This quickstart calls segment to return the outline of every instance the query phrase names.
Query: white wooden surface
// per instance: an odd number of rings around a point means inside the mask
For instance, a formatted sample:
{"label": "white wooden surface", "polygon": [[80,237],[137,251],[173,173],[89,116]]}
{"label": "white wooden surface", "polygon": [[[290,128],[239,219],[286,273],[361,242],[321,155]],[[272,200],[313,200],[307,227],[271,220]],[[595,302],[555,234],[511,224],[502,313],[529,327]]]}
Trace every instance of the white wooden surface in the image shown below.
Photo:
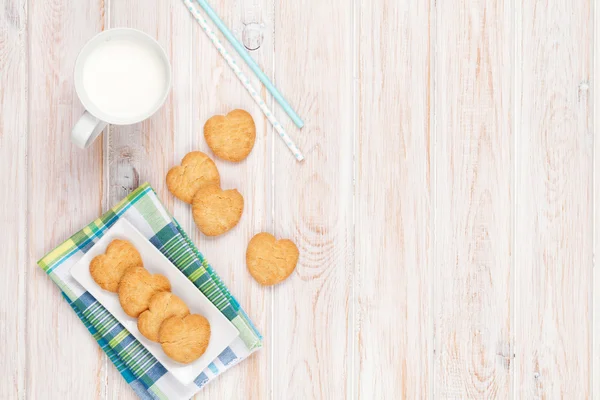
{"label": "white wooden surface", "polygon": [[592,335],[599,337],[599,332],[592,333],[592,296],[600,296],[600,291],[592,292],[593,234],[593,154],[592,99],[590,84],[592,65],[591,42],[593,38],[591,4],[580,1],[559,3],[555,7],[534,9],[522,6],[517,11],[521,30],[517,35],[516,65],[519,79],[516,85],[516,150],[515,291],[515,331],[514,338],[516,350],[514,390],[525,398],[541,397],[552,398],[590,398]]}
{"label": "white wooden surface", "polygon": [[434,345],[435,349],[433,393],[442,398],[507,398],[511,392],[512,364],[511,321],[511,291],[513,260],[513,183],[512,179],[513,151],[513,130],[511,116],[513,96],[512,67],[514,44],[512,25],[513,9],[510,1],[482,1],[476,3],[466,0],[457,2],[440,2],[435,14],[434,97],[435,120],[434,135],[435,192],[434,251]]}
{"label": "white wooden surface", "polygon": [[[214,0],[210,2],[305,120],[305,129],[297,130],[262,87],[261,91],[307,156],[303,164],[295,162],[263,116],[179,0],[0,0],[0,238],[4,275],[0,283],[0,399],[74,398],[123,399],[135,396],[35,262],[48,251],[143,182],[148,180],[248,311],[265,337],[265,348],[209,385],[196,398],[258,399],[509,398],[600,398],[600,311],[600,279],[593,254],[599,254],[600,141],[595,132],[600,119],[600,49],[600,8],[590,0],[331,1]],[[112,127],[89,149],[81,152],[68,142],[69,130],[83,110],[73,90],[72,69],[79,48],[97,32],[117,25],[143,29],[158,39],[171,58],[174,73],[173,90],[165,107],[147,122],[132,127]],[[224,238],[208,239],[196,231],[188,208],[169,195],[164,180],[166,171],[192,149],[207,151],[201,128],[208,117],[237,107],[249,110],[257,123],[257,143],[249,159],[238,165],[217,161],[224,187],[238,188],[247,202],[242,222]],[[302,252],[297,270],[289,280],[274,288],[261,288],[245,272],[244,255],[249,237],[263,229],[294,239]]]}
{"label": "white wooden surface", "polygon": [[425,2],[412,3],[389,0],[375,7],[357,10],[358,88],[355,105],[357,109],[355,175],[355,244],[354,313],[349,320],[357,334],[352,355],[353,363],[354,397],[365,399],[398,398],[430,398],[433,393],[433,332],[432,259],[433,189],[431,120],[432,102],[431,56],[429,29],[432,8]]}

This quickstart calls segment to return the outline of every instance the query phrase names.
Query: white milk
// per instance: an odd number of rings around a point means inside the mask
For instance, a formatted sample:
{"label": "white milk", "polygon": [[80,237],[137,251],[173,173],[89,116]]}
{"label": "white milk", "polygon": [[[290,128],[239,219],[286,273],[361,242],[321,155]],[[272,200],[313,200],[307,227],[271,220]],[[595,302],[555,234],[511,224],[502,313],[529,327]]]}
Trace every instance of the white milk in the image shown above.
{"label": "white milk", "polygon": [[142,42],[129,38],[114,38],[98,45],[89,55],[85,61],[82,72],[82,83],[89,99],[94,105],[107,114],[122,118],[133,118],[151,111],[161,102],[168,83],[168,73],[159,54]]}

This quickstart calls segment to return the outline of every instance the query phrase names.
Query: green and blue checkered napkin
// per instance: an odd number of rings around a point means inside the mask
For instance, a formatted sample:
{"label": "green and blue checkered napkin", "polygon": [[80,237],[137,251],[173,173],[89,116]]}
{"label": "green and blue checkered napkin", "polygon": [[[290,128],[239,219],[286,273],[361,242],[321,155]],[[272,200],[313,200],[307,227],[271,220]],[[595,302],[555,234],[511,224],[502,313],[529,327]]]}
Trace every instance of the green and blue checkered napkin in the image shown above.
{"label": "green and blue checkered napkin", "polygon": [[[152,188],[146,182],[104,215],[91,223],[41,259],[38,264],[60,288],[64,297],[133,390],[143,399],[188,399],[216,376],[241,361],[262,346],[262,337],[246,314],[215,272],[159,200]],[[192,384],[184,385],[177,380],[94,298],[71,277],[70,270],[78,261],[103,235],[119,218],[125,218],[133,225],[198,287],[207,297],[233,324],[241,334],[195,380]]]}

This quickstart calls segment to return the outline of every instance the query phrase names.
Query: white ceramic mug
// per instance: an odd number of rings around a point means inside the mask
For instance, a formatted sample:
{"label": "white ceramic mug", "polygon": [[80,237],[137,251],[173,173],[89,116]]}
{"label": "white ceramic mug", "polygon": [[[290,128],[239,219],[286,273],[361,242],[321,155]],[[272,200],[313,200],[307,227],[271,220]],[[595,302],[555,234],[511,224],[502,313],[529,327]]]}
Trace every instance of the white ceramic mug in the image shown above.
{"label": "white ceramic mug", "polygon": [[164,104],[171,87],[171,67],[165,52],[156,40],[143,32],[128,28],[115,28],[100,33],[91,39],[82,49],[76,61],[74,74],[75,88],[78,96],[86,110],[73,128],[71,136],[73,143],[82,148],[88,147],[108,124],[129,125],[140,122],[150,117]]}

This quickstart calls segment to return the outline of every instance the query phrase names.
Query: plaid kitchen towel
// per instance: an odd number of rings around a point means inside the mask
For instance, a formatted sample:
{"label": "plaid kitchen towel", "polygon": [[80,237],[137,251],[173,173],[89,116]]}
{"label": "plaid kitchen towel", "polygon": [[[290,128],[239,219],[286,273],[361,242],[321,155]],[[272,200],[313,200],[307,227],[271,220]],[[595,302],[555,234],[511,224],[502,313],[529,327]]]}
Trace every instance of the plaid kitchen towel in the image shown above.
{"label": "plaid kitchen towel", "polygon": [[[212,268],[171,215],[166,210],[151,187],[146,182],[104,215],[91,223],[41,259],[38,264],[60,288],[64,297],[127,382],[142,399],[188,399],[216,376],[250,355],[255,350],[262,346],[262,338],[252,322]],[[240,333],[233,343],[224,351],[189,385],[183,385],[172,376],[105,308],[71,277],[70,269],[103,235],[119,218],[125,218],[131,223],[199,288],[216,307],[230,320]]]}

